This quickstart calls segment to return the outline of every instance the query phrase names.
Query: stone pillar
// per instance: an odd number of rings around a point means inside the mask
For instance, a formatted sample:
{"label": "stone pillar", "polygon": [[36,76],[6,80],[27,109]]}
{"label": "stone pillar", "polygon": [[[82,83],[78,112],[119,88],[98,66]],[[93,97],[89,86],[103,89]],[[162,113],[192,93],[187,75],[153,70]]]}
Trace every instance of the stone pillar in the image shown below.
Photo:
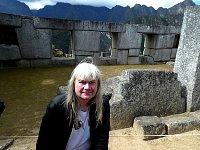
{"label": "stone pillar", "polygon": [[[117,33],[119,34],[116,36],[114,36],[114,42],[113,46],[116,46],[113,48],[116,48],[117,46],[118,51],[117,64],[140,64],[139,57],[139,51],[141,47],[142,39],[142,34],[140,33],[138,33],[138,25],[132,24],[126,24],[126,32]],[[133,54],[134,52],[134,56]]]}
{"label": "stone pillar", "polygon": [[74,50],[83,51],[99,51],[100,49],[100,32],[96,31],[73,31],[73,45]]}
{"label": "stone pillar", "polygon": [[200,20],[200,7],[188,7],[185,12],[182,26],[181,35],[177,52],[174,69],[174,72],[178,73],[178,79],[182,84],[184,90],[185,88],[185,93],[184,93],[187,100],[187,111],[192,111],[199,110],[200,108],[200,39],[200,26],[199,28]]}
{"label": "stone pillar", "polygon": [[16,31],[18,39],[18,41],[21,53],[22,59],[28,59],[45,58],[51,58],[52,55],[51,50],[51,30],[45,29],[35,29],[33,23],[33,19],[29,18],[27,19],[22,19],[22,26],[21,28],[17,28]]}
{"label": "stone pillar", "polygon": [[118,50],[117,57],[117,64],[122,65],[127,65],[128,63],[128,50]]}
{"label": "stone pillar", "polygon": [[120,49],[137,49],[141,47],[142,38],[142,34],[140,33],[138,33],[138,26],[134,24],[126,24],[126,32],[124,32],[118,33],[118,37],[116,38],[118,38],[117,42],[118,42],[117,48]]}
{"label": "stone pillar", "polygon": [[78,63],[83,59],[88,56],[92,56],[93,57],[97,55],[97,54],[94,53],[99,53],[99,58],[100,56],[100,32],[96,31],[73,31],[72,44],[72,49],[74,50],[74,54],[76,59],[77,64]]}

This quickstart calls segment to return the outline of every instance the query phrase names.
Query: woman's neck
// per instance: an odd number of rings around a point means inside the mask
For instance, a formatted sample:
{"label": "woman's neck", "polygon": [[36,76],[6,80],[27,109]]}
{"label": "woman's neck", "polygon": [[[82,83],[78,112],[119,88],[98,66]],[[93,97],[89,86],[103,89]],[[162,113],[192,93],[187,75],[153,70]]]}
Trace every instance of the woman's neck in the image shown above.
{"label": "woman's neck", "polygon": [[88,108],[87,104],[83,103],[79,101],[79,110],[86,112],[88,109]]}
{"label": "woman's neck", "polygon": [[87,106],[81,107],[80,105],[79,110],[80,110],[84,112],[88,111],[88,107]]}
{"label": "woman's neck", "polygon": [[88,110],[88,106],[87,103],[89,103],[80,99],[78,100],[79,102],[79,110],[83,111],[87,111]]}

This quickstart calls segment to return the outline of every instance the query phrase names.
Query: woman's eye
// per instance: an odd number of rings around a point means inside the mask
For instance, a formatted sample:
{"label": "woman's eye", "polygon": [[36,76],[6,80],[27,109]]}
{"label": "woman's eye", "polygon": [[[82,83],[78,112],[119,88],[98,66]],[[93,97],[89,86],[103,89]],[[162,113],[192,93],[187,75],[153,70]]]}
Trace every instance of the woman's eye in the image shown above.
{"label": "woman's eye", "polygon": [[85,85],[83,84],[91,84],[89,85],[94,84],[97,82],[93,81],[80,81],[77,83]]}
{"label": "woman's eye", "polygon": [[89,84],[94,84],[96,82],[94,81],[90,81]]}
{"label": "woman's eye", "polygon": [[85,82],[83,81],[79,81],[80,84],[85,84]]}

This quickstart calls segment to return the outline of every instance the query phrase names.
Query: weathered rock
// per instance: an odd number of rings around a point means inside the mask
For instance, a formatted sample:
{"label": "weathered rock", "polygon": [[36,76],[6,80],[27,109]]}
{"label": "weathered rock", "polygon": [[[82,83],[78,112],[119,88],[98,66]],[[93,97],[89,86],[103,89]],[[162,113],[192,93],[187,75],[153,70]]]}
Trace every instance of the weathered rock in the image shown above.
{"label": "weathered rock", "polygon": [[140,58],[138,57],[128,57],[128,64],[141,64]]}
{"label": "weathered rock", "polygon": [[100,51],[100,32],[94,31],[75,31],[73,32],[74,40],[74,49],[80,51],[89,51],[93,52],[96,51]]}
{"label": "weathered rock", "polygon": [[198,115],[197,114],[199,115],[200,113],[198,112],[198,113],[194,114],[196,113],[190,114],[192,113],[185,113],[177,115],[167,116],[169,117],[163,117],[162,119],[164,124],[165,123],[167,127],[167,134],[169,135],[178,134],[193,130],[198,128],[200,124],[200,118],[196,116]]}
{"label": "weathered rock", "polygon": [[179,45],[177,52],[174,68],[174,72],[178,73],[178,79],[186,89],[187,107],[187,111],[192,111],[199,110],[200,108],[200,56],[200,48],[199,50],[200,44],[200,30],[199,26],[200,22],[200,8],[198,7],[187,7],[184,16]]}
{"label": "weathered rock", "polygon": [[138,26],[140,25],[132,24],[126,24],[126,32],[122,32],[118,34],[118,47],[116,48],[121,49],[136,49],[141,47],[142,39],[142,34],[140,33],[138,33]]}
{"label": "weathered rock", "polygon": [[110,101],[111,109],[111,125],[112,129],[117,129],[124,128],[132,126],[134,118],[138,116],[166,116],[185,112],[185,100],[181,96],[181,87],[180,82],[177,81],[177,74],[168,71],[148,70],[125,70],[121,76],[110,79],[109,80],[108,84],[104,84],[106,90],[106,86],[112,89],[112,96]]}
{"label": "weathered rock", "polygon": [[145,56],[141,55],[139,56],[141,64],[155,64],[154,59],[154,58],[150,56]]}
{"label": "weathered rock", "polygon": [[169,49],[173,48],[174,38],[175,40],[175,34],[159,34],[161,35],[157,34],[147,34],[145,44],[145,48],[154,49]]}
{"label": "weathered rock", "polygon": [[128,56],[133,57],[138,57],[140,52],[140,49],[138,48],[136,49],[129,49],[129,51]]}
{"label": "weathered rock", "polygon": [[162,121],[162,119],[156,116],[142,116],[140,117],[136,117],[134,120],[134,122],[133,127],[136,132],[136,134],[141,135],[144,140],[148,140],[158,138],[160,134],[161,135],[165,135],[166,133],[165,125]]}
{"label": "weathered rock", "polygon": [[176,58],[177,48],[172,48],[171,51],[171,57],[170,55],[171,59],[175,59]]}
{"label": "weathered rock", "polygon": [[145,49],[144,54],[145,55],[146,55],[150,56],[154,58],[154,61],[158,62],[159,61],[169,61],[171,58],[171,53],[172,49]]}
{"label": "weathered rock", "polygon": [[118,50],[117,59],[117,64],[124,65],[125,63],[125,66],[128,62],[128,50]]}
{"label": "weathered rock", "polygon": [[21,59],[21,56],[19,48],[17,45],[9,45],[1,44],[0,47],[0,60],[16,60]]}
{"label": "weathered rock", "polygon": [[44,58],[44,59],[53,57],[52,56],[51,43],[51,30],[39,29],[35,29],[33,25],[33,20],[29,18],[30,19],[22,19],[22,27],[20,28],[16,28],[16,30],[19,46],[20,44],[20,48],[22,59],[35,59]]}
{"label": "weathered rock", "polygon": [[195,130],[199,130],[200,124],[200,109],[199,111],[191,112],[187,112],[180,114],[173,115],[164,117],[150,116],[146,116],[136,117],[134,120],[133,128],[136,133],[141,136],[144,140],[148,140],[152,139],[166,135],[170,135],[179,134],[190,131]]}

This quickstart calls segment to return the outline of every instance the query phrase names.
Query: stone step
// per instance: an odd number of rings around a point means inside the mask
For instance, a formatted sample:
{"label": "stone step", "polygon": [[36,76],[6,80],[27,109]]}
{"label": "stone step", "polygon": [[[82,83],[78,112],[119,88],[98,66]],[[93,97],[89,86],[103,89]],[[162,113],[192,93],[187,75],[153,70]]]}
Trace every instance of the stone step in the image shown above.
{"label": "stone step", "polygon": [[136,133],[136,134],[141,135],[144,140],[148,140],[153,139],[164,136],[165,135],[171,135],[178,134],[194,130],[200,128],[200,110],[193,112],[188,112],[180,114],[168,116],[166,117],[160,117],[160,118],[156,116],[146,116],[136,117],[134,120],[134,122],[133,127]]}

